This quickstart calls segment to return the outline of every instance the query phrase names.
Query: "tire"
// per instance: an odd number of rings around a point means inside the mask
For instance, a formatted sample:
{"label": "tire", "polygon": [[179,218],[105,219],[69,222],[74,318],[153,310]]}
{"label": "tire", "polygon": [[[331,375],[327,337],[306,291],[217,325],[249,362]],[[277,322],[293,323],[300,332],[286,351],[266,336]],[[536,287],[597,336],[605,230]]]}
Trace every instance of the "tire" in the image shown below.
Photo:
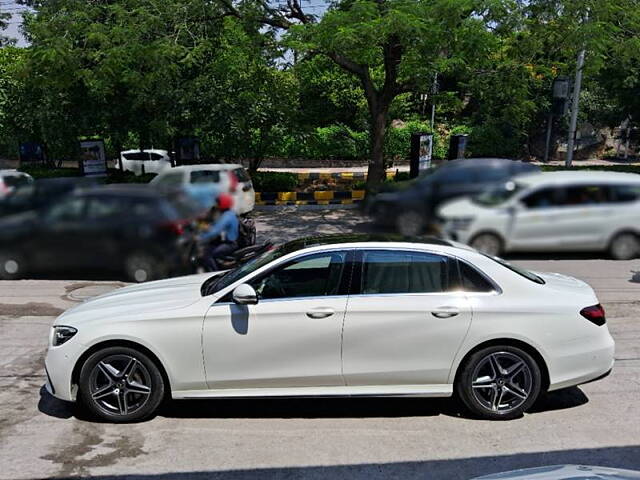
{"label": "tire", "polygon": [[500,256],[503,251],[503,242],[497,235],[490,233],[481,233],[472,239],[469,244],[471,247],[482,253],[492,256]]}
{"label": "tire", "polygon": [[426,223],[423,215],[413,210],[409,210],[399,214],[396,220],[396,230],[402,235],[408,237],[414,237],[419,235],[425,231]]}
{"label": "tire", "polygon": [[456,394],[471,413],[481,418],[496,420],[508,420],[521,417],[534,403],[540,394],[542,383],[540,367],[534,359],[525,351],[516,347],[504,345],[486,347],[471,355],[462,365],[456,380],[455,388]]}
{"label": "tire", "polygon": [[166,276],[166,269],[162,261],[154,256],[143,252],[133,252],[125,258],[124,269],[126,275],[129,280],[136,283],[140,283],[158,279]]}
{"label": "tire", "polygon": [[640,253],[640,240],[636,234],[629,232],[622,232],[624,233],[617,234],[611,241],[608,248],[610,257],[616,260],[630,260],[636,258]]}
{"label": "tire", "polygon": [[115,346],[103,349],[91,355],[83,365],[80,374],[78,399],[89,412],[98,418],[115,423],[123,423],[144,420],[154,414],[165,396],[165,384],[158,366],[144,354],[132,348]]}
{"label": "tire", "polygon": [[22,255],[17,252],[8,251],[6,252],[0,252],[0,279],[5,280],[14,280],[24,278],[26,271],[26,263],[23,255]]}

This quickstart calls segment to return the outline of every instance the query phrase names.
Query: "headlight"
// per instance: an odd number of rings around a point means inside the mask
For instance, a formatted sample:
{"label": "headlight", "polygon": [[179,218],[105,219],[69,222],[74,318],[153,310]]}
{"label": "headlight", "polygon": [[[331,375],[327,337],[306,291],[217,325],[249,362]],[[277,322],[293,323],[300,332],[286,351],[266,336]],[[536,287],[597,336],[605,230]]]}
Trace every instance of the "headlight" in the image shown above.
{"label": "headlight", "polygon": [[77,329],[67,326],[54,326],[53,331],[52,346],[59,346],[65,343],[73,337],[77,333]]}
{"label": "headlight", "polygon": [[461,217],[457,218],[452,218],[448,220],[448,228],[453,230],[462,231],[467,230],[470,226],[474,219],[473,217]]}

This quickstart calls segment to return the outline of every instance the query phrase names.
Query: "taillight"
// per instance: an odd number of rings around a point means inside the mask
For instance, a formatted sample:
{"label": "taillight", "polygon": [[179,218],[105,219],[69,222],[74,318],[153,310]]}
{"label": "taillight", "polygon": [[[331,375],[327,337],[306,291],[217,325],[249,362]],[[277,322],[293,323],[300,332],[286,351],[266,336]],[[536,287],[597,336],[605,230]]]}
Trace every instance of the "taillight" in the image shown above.
{"label": "taillight", "polygon": [[603,326],[606,322],[605,311],[601,304],[595,305],[583,308],[580,312],[582,316],[593,323],[598,326]]}
{"label": "taillight", "polygon": [[168,231],[178,236],[182,235],[184,232],[184,224],[180,222],[167,222],[161,224],[160,227],[163,230]]}
{"label": "taillight", "polygon": [[234,172],[229,172],[230,178],[230,192],[234,194],[237,190],[238,184],[238,179]]}

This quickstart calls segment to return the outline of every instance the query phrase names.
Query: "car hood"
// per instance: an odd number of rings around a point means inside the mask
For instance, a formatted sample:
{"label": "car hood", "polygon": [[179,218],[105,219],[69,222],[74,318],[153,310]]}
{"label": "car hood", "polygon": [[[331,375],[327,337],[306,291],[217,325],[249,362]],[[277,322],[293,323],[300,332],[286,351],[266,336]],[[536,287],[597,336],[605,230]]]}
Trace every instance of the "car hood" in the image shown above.
{"label": "car hood", "polygon": [[90,299],[69,309],[56,320],[56,324],[65,324],[69,325],[92,320],[98,318],[112,317],[116,315],[137,315],[186,307],[202,298],[200,288],[205,280],[222,272],[193,275],[127,286]]}
{"label": "car hood", "polygon": [[475,477],[472,480],[538,480],[606,480],[610,479],[625,480],[633,480],[640,479],[640,472],[615,468],[610,468],[593,466],[571,465],[556,465],[534,468],[517,470],[489,475],[480,477]]}

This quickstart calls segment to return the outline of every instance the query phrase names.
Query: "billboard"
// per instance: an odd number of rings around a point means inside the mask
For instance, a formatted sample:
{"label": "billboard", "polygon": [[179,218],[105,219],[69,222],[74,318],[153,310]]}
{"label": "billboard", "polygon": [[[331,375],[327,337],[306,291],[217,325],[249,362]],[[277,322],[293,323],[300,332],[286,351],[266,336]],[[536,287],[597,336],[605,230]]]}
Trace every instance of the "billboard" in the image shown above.
{"label": "billboard", "polygon": [[82,174],[87,177],[106,176],[107,174],[107,164],[104,141],[102,140],[84,140],[80,142],[80,159],[79,164]]}

